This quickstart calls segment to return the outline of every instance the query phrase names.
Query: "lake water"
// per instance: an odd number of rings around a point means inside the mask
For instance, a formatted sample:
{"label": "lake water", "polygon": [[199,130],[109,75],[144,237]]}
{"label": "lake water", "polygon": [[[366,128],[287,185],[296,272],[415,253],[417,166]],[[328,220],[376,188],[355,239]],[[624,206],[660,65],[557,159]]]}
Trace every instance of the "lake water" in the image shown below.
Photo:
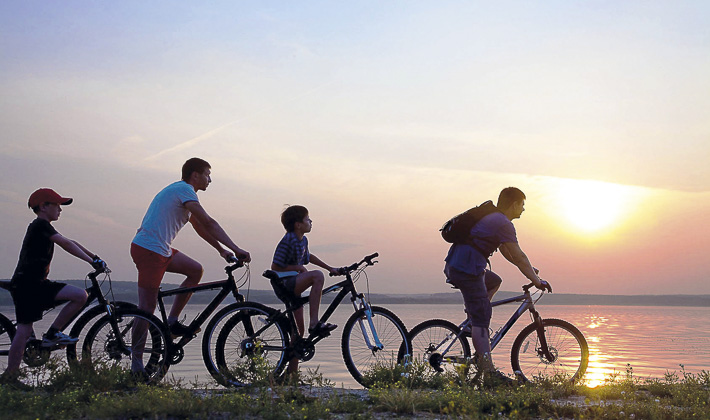
{"label": "lake water", "polygon": [[[582,331],[588,341],[590,353],[590,362],[585,378],[591,386],[604,382],[604,378],[614,373],[626,374],[628,364],[632,367],[634,376],[641,378],[661,378],[668,372],[680,373],[680,364],[684,366],[686,372],[697,373],[703,370],[710,370],[710,307],[660,307],[584,306],[538,305],[537,309],[544,318],[559,318],[572,323]],[[340,386],[355,388],[360,387],[348,373],[341,356],[339,327],[331,336],[317,345],[315,357],[311,361],[301,364],[301,370],[318,368],[320,373]],[[396,313],[409,329],[426,319],[443,318],[458,324],[464,318],[463,305],[427,305],[393,304],[383,306]],[[201,355],[201,334],[186,349],[185,359],[179,364],[170,367],[169,374],[187,381],[210,382],[211,378],[203,363]],[[510,366],[510,346],[521,329],[530,323],[529,317],[524,315],[492,353],[496,366],[504,372],[512,374]],[[507,305],[494,309],[492,328],[495,332],[506,321],[518,305]],[[351,307],[342,304],[330,320],[342,327],[352,312]],[[194,316],[202,309],[202,305],[189,305],[185,312],[189,316]],[[15,314],[12,307],[2,309],[3,314]],[[35,328],[40,335],[46,328],[42,323]],[[50,313],[48,321],[52,321],[54,315]]]}

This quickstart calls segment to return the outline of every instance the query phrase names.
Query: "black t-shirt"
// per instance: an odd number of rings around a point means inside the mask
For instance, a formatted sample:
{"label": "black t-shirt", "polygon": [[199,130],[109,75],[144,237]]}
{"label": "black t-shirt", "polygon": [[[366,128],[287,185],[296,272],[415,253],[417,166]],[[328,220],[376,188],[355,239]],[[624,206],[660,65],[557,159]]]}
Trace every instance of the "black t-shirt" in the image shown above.
{"label": "black t-shirt", "polygon": [[41,281],[46,279],[49,273],[50,264],[53,256],[54,244],[49,238],[58,233],[48,221],[37,217],[28,227],[21,249],[18,264],[12,279],[13,283],[21,287]]}

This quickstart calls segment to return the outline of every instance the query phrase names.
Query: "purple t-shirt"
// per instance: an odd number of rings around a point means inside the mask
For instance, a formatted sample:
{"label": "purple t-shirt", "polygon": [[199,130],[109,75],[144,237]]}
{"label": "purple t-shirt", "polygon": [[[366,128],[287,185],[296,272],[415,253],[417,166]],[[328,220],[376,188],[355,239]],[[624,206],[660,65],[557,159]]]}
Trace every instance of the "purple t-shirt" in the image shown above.
{"label": "purple t-shirt", "polygon": [[[471,233],[474,239],[474,242],[479,249],[490,250],[496,250],[502,243],[511,242],[517,242],[517,238],[515,229],[512,223],[506,216],[499,212],[495,212],[484,217],[472,228]],[[445,260],[448,266],[464,273],[475,275],[479,275],[483,273],[488,263],[488,255],[484,255],[473,246],[466,244],[453,244],[450,248]]]}

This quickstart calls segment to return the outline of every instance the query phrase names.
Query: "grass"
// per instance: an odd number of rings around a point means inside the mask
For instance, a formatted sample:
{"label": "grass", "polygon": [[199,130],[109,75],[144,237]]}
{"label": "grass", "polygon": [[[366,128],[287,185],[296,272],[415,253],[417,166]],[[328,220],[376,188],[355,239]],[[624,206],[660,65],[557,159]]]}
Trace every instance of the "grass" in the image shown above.
{"label": "grass", "polygon": [[322,376],[317,369],[283,381],[268,381],[253,387],[237,389],[223,389],[211,384],[186,383],[178,380],[165,380],[158,386],[137,385],[126,372],[106,366],[95,370],[78,367],[70,370],[60,362],[51,361],[38,373],[36,369],[25,381],[38,385],[29,392],[0,385],[0,418],[17,419],[114,419],[245,418],[283,419],[336,418],[357,419],[408,416],[434,418],[451,417],[470,418],[573,418],[638,419],[710,418],[710,372],[687,373],[681,365],[680,373],[669,373],[658,379],[635,378],[630,366],[626,373],[608,377],[603,385],[595,388],[553,380],[536,381],[528,384],[487,389],[471,384],[471,372],[456,372],[445,375],[434,374],[423,365],[381,366],[368,374],[372,387],[360,395],[333,388],[332,382]]}

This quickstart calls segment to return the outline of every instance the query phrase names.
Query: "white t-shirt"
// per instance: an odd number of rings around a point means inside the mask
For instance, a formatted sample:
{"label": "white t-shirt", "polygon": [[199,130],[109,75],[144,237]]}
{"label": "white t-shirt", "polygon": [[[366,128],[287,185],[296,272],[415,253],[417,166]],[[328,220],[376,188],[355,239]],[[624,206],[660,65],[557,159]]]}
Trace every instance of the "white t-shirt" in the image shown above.
{"label": "white t-shirt", "polygon": [[184,181],[179,181],[167,186],[154,197],[132,242],[139,246],[167,257],[172,255],[171,244],[179,231],[189,220],[191,214],[183,204],[192,201],[199,202],[197,195],[193,187]]}

